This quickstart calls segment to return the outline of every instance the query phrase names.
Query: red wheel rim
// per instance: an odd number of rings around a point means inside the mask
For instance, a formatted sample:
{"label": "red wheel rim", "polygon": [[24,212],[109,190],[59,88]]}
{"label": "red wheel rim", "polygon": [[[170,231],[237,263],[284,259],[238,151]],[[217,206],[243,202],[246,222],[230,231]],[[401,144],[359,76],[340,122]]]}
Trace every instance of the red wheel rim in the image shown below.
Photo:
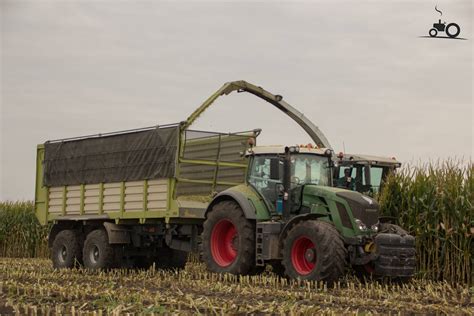
{"label": "red wheel rim", "polygon": [[229,266],[234,261],[237,256],[238,251],[235,244],[237,240],[237,231],[233,223],[226,219],[222,219],[213,227],[211,235],[211,252],[214,260],[219,266],[224,267]]}
{"label": "red wheel rim", "polygon": [[316,251],[314,243],[306,236],[301,236],[293,242],[291,253],[291,258],[293,266],[297,273],[301,275],[306,275],[312,272],[316,265]]}

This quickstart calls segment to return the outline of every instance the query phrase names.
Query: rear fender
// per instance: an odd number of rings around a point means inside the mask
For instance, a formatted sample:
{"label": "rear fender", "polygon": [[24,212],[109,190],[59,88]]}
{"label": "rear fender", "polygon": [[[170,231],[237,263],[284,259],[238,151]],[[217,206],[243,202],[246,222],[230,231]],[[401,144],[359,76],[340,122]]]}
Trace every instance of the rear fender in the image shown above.
{"label": "rear fender", "polygon": [[130,244],[131,242],[130,229],[122,225],[118,225],[110,222],[104,222],[103,225],[106,231],[108,236],[109,244]]}
{"label": "rear fender", "polygon": [[246,218],[255,220],[257,218],[256,214],[256,210],[254,206],[244,194],[238,191],[232,190],[225,190],[216,195],[212,202],[209,205],[205,213],[205,218],[207,218],[208,211],[212,210],[213,206],[222,201],[232,200],[239,204],[239,205],[243,211]]}

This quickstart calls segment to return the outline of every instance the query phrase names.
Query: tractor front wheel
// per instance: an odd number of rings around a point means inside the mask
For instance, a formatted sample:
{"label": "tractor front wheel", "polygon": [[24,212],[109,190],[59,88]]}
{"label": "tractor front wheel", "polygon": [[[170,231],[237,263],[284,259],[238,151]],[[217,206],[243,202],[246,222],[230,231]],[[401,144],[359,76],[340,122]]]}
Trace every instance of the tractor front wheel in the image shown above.
{"label": "tractor front wheel", "polygon": [[240,206],[235,201],[221,201],[216,204],[208,214],[204,224],[202,237],[203,255],[203,259],[210,271],[221,273],[247,274],[255,264],[255,225],[253,221],[246,219]]}
{"label": "tractor front wheel", "polygon": [[438,32],[435,28],[433,28],[429,30],[429,33],[430,37],[436,37]]}
{"label": "tractor front wheel", "polygon": [[298,279],[320,281],[324,281],[331,284],[338,280],[344,273],[346,261],[346,250],[341,236],[335,228],[331,224],[316,220],[311,220],[296,224],[289,232],[284,241],[282,263],[285,269],[285,273],[289,278]]}

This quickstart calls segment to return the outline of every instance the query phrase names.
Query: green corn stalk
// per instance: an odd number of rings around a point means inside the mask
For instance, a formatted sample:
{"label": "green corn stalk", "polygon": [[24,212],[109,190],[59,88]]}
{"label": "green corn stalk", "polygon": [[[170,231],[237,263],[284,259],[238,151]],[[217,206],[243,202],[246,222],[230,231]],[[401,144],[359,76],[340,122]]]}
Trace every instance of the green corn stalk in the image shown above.
{"label": "green corn stalk", "polygon": [[473,278],[472,273],[473,263],[472,254],[474,250],[473,240],[474,232],[474,198],[473,193],[474,183],[473,164],[455,160],[449,160],[442,162],[431,163],[416,167],[406,167],[388,178],[384,189],[380,196],[380,201],[383,214],[396,217],[400,225],[416,236],[417,240],[418,269],[420,277],[435,280],[445,280],[452,283],[459,282],[472,284]]}
{"label": "green corn stalk", "polygon": [[14,202],[8,201],[6,202],[0,202],[0,256],[7,257],[43,257],[48,256],[48,251],[47,238],[49,230],[49,226],[41,226],[38,222],[35,216],[33,202],[29,201],[22,201]]}

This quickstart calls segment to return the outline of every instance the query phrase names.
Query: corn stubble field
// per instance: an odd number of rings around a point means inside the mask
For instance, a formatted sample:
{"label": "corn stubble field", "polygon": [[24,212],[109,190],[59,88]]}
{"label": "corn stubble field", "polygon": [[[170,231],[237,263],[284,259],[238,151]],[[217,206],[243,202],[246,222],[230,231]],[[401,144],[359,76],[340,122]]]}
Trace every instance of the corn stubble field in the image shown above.
{"label": "corn stubble field", "polygon": [[467,314],[472,313],[471,293],[467,287],[452,286],[445,282],[417,281],[403,285],[372,282],[361,283],[356,279],[348,276],[332,289],[327,289],[323,283],[289,281],[267,272],[260,275],[240,277],[229,275],[220,275],[207,272],[200,263],[189,263],[184,270],[176,271],[151,270],[145,271],[122,270],[95,273],[82,270],[70,270],[54,271],[46,259],[1,259],[0,266],[2,273],[0,284],[1,295],[0,302],[4,307],[0,312],[27,314],[56,314],[87,315],[139,313],[153,314],[166,313],[243,314],[249,313],[264,314],[337,314],[348,313],[401,314],[418,313]]}
{"label": "corn stubble field", "polygon": [[0,257],[0,303],[0,314],[62,315],[141,314],[244,314],[248,313],[261,314],[416,314],[474,314],[472,276],[474,246],[472,241],[474,234],[473,206],[474,168],[472,163],[449,161],[415,168],[406,168],[389,179],[384,191],[379,197],[384,215],[396,216],[401,226],[417,236],[418,270],[416,277],[406,284],[367,280],[362,283],[349,272],[334,288],[328,288],[325,284],[291,281],[273,274],[269,269],[260,275],[246,276],[219,275],[207,272],[203,264],[191,259],[183,270],[117,270],[106,272],[92,272],[81,269],[54,271],[48,258],[47,239],[48,227],[40,227],[35,220],[32,202],[0,202]]}

